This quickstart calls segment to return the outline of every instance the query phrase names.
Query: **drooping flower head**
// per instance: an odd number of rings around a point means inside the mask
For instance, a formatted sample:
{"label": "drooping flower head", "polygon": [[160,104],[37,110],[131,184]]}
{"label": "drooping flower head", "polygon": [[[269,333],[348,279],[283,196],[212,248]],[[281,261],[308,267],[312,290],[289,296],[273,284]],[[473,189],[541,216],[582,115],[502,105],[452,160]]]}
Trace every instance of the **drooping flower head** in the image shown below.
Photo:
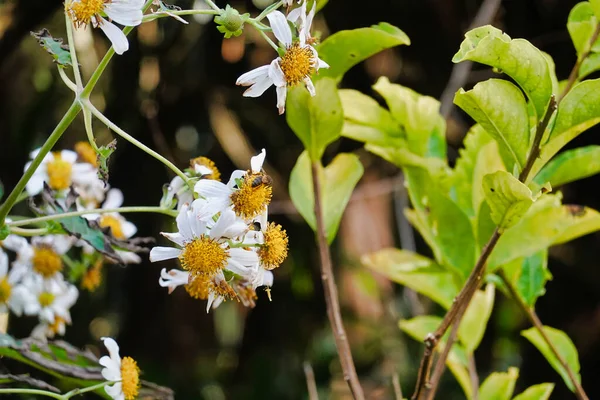
{"label": "drooping flower head", "polygon": [[122,54],[129,49],[129,44],[125,35],[116,25],[102,17],[104,13],[110,20],[125,26],[136,26],[141,24],[143,16],[142,7],[145,0],[67,0],[65,4],[65,10],[77,28],[84,27],[90,23],[95,27],[100,27],[112,43],[114,49],[117,54]]}
{"label": "drooping flower head", "polygon": [[[303,83],[313,97],[316,93],[310,76],[321,68],[329,68],[328,64],[319,58],[317,51],[311,44],[310,35],[310,27],[314,13],[314,6],[309,17],[304,16],[298,32],[298,37],[294,39],[292,31],[284,14],[279,11],[270,12],[267,16],[274,34],[283,47],[281,56],[273,60],[270,64],[259,67],[240,76],[236,82],[237,85],[250,86],[244,93],[244,97],[257,97],[263,94],[270,86],[275,85],[277,93],[277,106],[280,114],[284,114],[287,92],[287,88]],[[305,15],[305,2],[300,12],[301,15]]]}
{"label": "drooping flower head", "polygon": [[119,400],[132,400],[138,397],[140,386],[140,381],[139,377],[140,371],[135,360],[130,357],[120,357],[118,344],[111,337],[102,338],[105,346],[109,352],[109,356],[100,357],[99,364],[104,367],[101,372],[103,377],[108,381],[116,383],[105,386],[105,391],[112,399]]}

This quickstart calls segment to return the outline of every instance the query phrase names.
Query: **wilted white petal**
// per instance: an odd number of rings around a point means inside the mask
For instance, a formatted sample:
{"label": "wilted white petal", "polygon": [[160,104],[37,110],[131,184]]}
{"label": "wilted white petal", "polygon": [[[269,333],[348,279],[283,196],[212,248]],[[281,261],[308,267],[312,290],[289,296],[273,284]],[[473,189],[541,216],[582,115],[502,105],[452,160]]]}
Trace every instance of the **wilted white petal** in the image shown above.
{"label": "wilted white petal", "polygon": [[100,21],[100,27],[111,42],[114,49],[116,53],[120,55],[129,49],[129,44],[127,39],[123,32],[116,26],[102,17],[99,17]]}
{"label": "wilted white petal", "polygon": [[264,148],[263,148],[259,154],[255,156],[251,157],[251,161],[250,162],[251,166],[251,170],[256,173],[260,172],[262,170],[263,166],[266,156],[266,152]]}
{"label": "wilted white petal", "polygon": [[276,38],[286,46],[290,46],[292,43],[292,33],[290,28],[287,22],[285,15],[279,11],[275,11],[268,14],[267,17],[269,19],[270,25]]}
{"label": "wilted white petal", "polygon": [[151,249],[150,253],[149,258],[151,262],[156,262],[176,258],[183,252],[179,249],[168,247],[162,247],[158,246],[160,247],[155,247]]}

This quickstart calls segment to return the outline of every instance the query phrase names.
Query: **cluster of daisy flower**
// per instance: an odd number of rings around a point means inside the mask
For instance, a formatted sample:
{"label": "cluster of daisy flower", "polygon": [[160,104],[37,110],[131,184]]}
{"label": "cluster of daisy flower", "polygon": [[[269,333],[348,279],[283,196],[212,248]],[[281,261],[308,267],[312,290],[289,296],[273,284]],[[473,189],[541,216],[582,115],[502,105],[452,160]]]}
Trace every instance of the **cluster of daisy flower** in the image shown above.
{"label": "cluster of daisy flower", "polygon": [[262,169],[266,154],[264,148],[260,154],[251,158],[251,170],[235,170],[226,185],[219,181],[220,174],[212,162],[204,157],[191,160],[190,167],[186,172],[189,178],[188,183],[177,177],[167,186],[163,201],[180,210],[176,219],[177,232],[161,234],[179,247],[154,247],[150,253],[150,260],[154,262],[178,258],[182,269],[162,270],[158,284],[172,292],[177,286],[183,286],[190,296],[197,299],[207,300],[207,312],[211,307],[215,308],[224,300],[237,299],[246,306],[253,307],[257,298],[256,289],[260,286],[265,286],[268,294],[273,282],[273,271],[286,259],[288,250],[288,238],[284,229],[279,225],[268,221],[268,208],[272,195],[272,180]]}
{"label": "cluster of daisy flower", "polygon": [[[75,303],[79,295],[78,283],[80,288],[93,292],[100,284],[105,257],[83,240],[69,234],[49,234],[27,238],[10,233],[0,244],[0,312],[12,311],[15,315],[38,316],[39,322],[31,336],[43,339],[57,335],[64,335],[66,325],[71,323],[70,309]],[[78,211],[91,211],[83,216],[94,223],[105,234],[120,240],[127,240],[136,233],[137,227],[118,213],[93,213],[96,208],[112,209],[121,206],[124,197],[120,190],[111,188],[99,179],[94,151],[88,143],[80,142],[75,147],[75,151],[64,150],[47,154],[26,186],[26,193],[32,198],[46,189],[57,203],[64,203],[69,194],[76,196],[75,206]],[[121,263],[139,263],[142,259],[132,251],[115,249]],[[37,150],[31,153],[32,159],[37,154]]]}

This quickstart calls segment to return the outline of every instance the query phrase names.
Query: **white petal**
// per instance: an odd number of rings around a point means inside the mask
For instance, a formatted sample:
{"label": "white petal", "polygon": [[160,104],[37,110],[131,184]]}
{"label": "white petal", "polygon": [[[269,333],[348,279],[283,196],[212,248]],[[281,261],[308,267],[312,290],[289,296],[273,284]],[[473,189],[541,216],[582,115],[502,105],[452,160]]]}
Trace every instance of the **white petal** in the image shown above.
{"label": "white petal", "polygon": [[267,89],[273,85],[273,82],[268,75],[262,79],[258,81],[249,88],[243,92],[243,96],[246,97],[253,97],[253,98],[261,96]]}
{"label": "white petal", "polygon": [[8,256],[0,247],[0,279],[2,279],[7,275],[8,271],[8,265],[9,263]]}
{"label": "white petal", "polygon": [[318,67],[317,69],[325,68],[326,69],[330,68],[329,64],[322,60],[323,59],[318,58]]}
{"label": "white petal", "polygon": [[[311,27],[316,11],[316,1],[314,1],[311,10],[306,17],[305,26],[305,30],[307,35],[310,36],[310,31]],[[304,8],[306,4],[307,3],[304,3]]]}
{"label": "white petal", "polygon": [[308,91],[309,91],[310,95],[314,97],[316,95],[316,91],[313,83],[309,76],[303,79],[304,82]]}
{"label": "white petal", "polygon": [[277,87],[277,106],[279,114],[281,115],[285,112],[285,108],[287,92],[287,88],[285,86],[283,87]]}
{"label": "white petal", "polygon": [[185,242],[185,240],[182,235],[178,232],[172,233],[161,232],[161,235],[165,237],[171,241],[183,247]]}
{"label": "white petal", "polygon": [[131,238],[137,232],[137,228],[134,224],[126,220],[121,222],[121,228],[124,235],[127,239]]}
{"label": "white petal", "polygon": [[189,210],[189,205],[184,205],[176,218],[176,221],[179,233],[187,240],[193,240],[193,233],[190,224],[190,220],[191,214]]}
{"label": "white petal", "polygon": [[257,264],[259,259],[255,251],[249,250],[245,250],[241,248],[233,248],[229,250],[229,254],[232,259],[237,262],[244,266],[251,266]]}
{"label": "white petal", "polygon": [[276,38],[286,46],[290,46],[292,43],[292,33],[285,16],[279,11],[275,11],[268,14],[267,17],[269,19],[270,25]]}
{"label": "white petal", "polygon": [[277,87],[285,87],[286,85],[285,77],[281,68],[280,65],[281,58],[276,58],[278,59],[273,60],[269,66],[269,77]]}
{"label": "white petal", "polygon": [[201,165],[195,164],[194,167],[196,174],[201,175],[209,175],[213,173],[213,171],[209,168],[203,165]]}
{"label": "white petal", "polygon": [[251,161],[250,162],[252,171],[256,173],[261,171],[266,157],[266,152],[264,148],[263,148],[259,154],[255,156],[251,157]]}
{"label": "white petal", "polygon": [[124,399],[124,395],[122,391],[122,384],[121,382],[117,382],[114,384],[105,386],[105,390],[107,394],[113,398],[115,400],[120,400]]}
{"label": "white petal", "polygon": [[78,157],[76,152],[69,150],[62,150],[60,153],[61,159],[71,164],[73,164],[76,162],[77,158]]}
{"label": "white petal", "polygon": [[294,23],[301,17],[302,13],[302,8],[300,7],[298,8],[293,9],[295,10],[290,11],[287,17],[287,18],[289,21]]}
{"label": "white petal", "polygon": [[26,190],[29,196],[34,196],[42,192],[43,188],[43,184],[47,177],[45,173],[36,171],[28,182],[26,186]]}
{"label": "white petal", "polygon": [[105,6],[104,10],[108,17],[109,17],[114,21],[122,25],[129,26],[136,26],[142,23],[143,13],[140,7],[138,8],[129,4],[124,4],[116,2],[112,2],[114,3],[109,3]]}
{"label": "white petal", "polygon": [[116,53],[120,55],[129,49],[129,44],[127,39],[123,32],[116,26],[102,17],[99,17],[100,21],[100,27],[105,34],[111,42],[114,49]]}
{"label": "white petal", "polygon": [[123,204],[124,198],[122,191],[118,189],[114,188],[109,190],[106,194],[106,198],[102,206],[103,209],[108,209],[119,208]]}
{"label": "white petal", "polygon": [[99,364],[105,367],[101,372],[103,377],[108,381],[117,381],[121,379],[120,368],[118,364],[112,359],[108,356],[104,356],[99,359]]}
{"label": "white petal", "polygon": [[218,181],[212,180],[208,180],[204,179],[197,182],[194,187],[194,191],[200,195],[207,198],[218,197],[229,197],[232,191],[223,183]]}
{"label": "white petal", "polygon": [[227,187],[231,190],[233,190],[237,185],[237,180],[243,179],[246,175],[246,171],[244,170],[234,170],[231,175],[229,180],[227,184]]}
{"label": "white petal", "polygon": [[103,342],[109,353],[110,357],[113,361],[114,362],[118,363],[120,369],[121,359],[121,358],[119,354],[119,347],[115,340],[109,337],[102,337],[101,339]]}
{"label": "white petal", "polygon": [[236,81],[236,85],[248,86],[252,85],[261,80],[266,76],[268,76],[268,71],[269,65],[265,65],[260,67],[259,67],[241,75]]}
{"label": "white petal", "polygon": [[156,262],[171,259],[177,258],[181,254],[182,250],[174,248],[168,247],[162,247],[158,246],[160,247],[155,247],[151,249],[150,253],[149,258],[151,262]]}

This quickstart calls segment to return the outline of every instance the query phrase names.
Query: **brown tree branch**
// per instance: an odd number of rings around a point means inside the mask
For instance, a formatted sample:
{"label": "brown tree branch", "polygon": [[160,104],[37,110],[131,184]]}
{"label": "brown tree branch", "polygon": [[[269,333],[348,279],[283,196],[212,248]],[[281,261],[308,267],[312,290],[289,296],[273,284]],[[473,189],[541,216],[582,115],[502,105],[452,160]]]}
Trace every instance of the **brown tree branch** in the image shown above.
{"label": "brown tree branch", "polygon": [[354,399],[364,400],[364,394],[355,368],[349,343],[343,323],[338,297],[337,288],[333,272],[331,256],[330,251],[325,232],[322,204],[321,191],[321,183],[319,177],[319,171],[321,167],[320,162],[312,162],[312,176],[315,206],[316,228],[316,233],[320,256],[321,275],[328,314],[345,380],[348,383]]}
{"label": "brown tree branch", "polygon": [[308,361],[303,362],[303,367],[306,379],[309,400],[318,400],[318,392],[313,369],[311,365]]}
{"label": "brown tree branch", "polygon": [[579,71],[584,60],[590,55],[593,44],[597,40],[600,35],[600,24],[598,24],[595,30],[588,43],[587,48],[578,58],[575,65],[571,71],[566,84],[558,98],[558,102],[560,102],[564,96],[568,93],[579,79]]}

